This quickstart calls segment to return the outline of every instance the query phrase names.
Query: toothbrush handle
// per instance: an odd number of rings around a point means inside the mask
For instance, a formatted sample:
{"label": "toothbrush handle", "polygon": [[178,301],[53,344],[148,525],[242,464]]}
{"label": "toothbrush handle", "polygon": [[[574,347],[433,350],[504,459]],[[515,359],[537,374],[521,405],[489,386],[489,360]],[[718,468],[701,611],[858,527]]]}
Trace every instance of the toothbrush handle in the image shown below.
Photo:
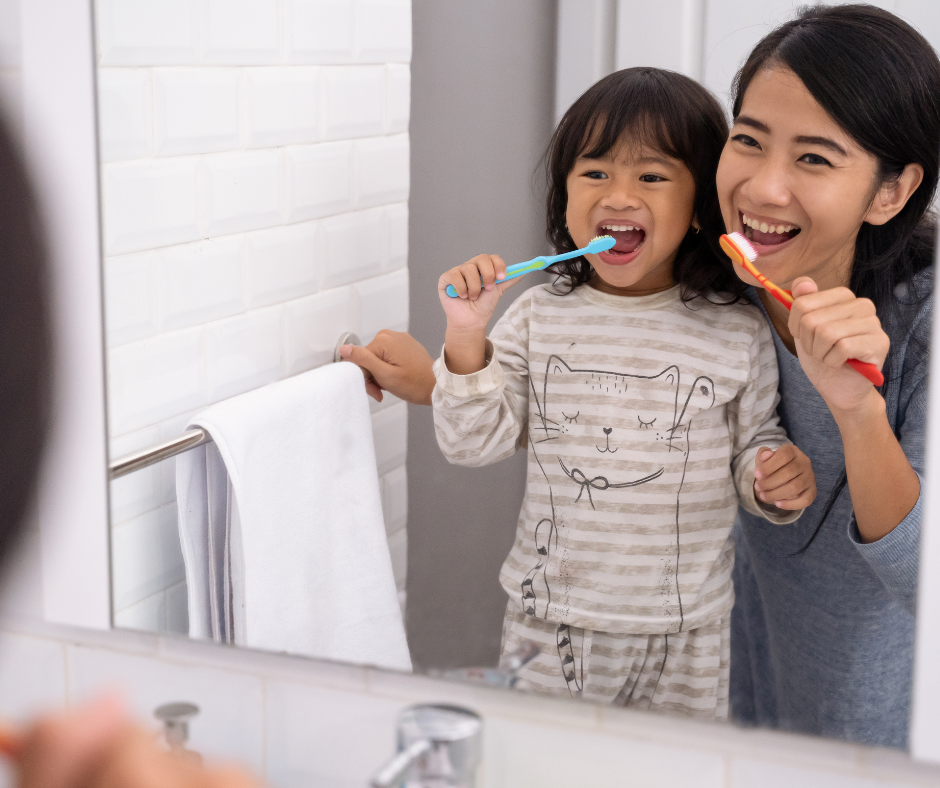
{"label": "toothbrush handle", "polygon": [[[512,265],[507,268],[507,274],[505,278],[497,282],[497,284],[516,278],[520,277],[530,272],[544,268],[547,259],[543,257],[539,257],[532,260]],[[448,285],[446,289],[447,296],[455,298],[459,295],[453,285]]]}

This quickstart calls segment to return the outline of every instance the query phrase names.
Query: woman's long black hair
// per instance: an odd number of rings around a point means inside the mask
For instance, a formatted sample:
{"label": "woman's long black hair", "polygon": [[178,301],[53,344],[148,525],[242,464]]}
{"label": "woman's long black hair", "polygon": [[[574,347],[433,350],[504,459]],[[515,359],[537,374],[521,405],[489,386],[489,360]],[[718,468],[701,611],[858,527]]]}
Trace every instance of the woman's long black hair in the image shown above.
{"label": "woman's long black hair", "polygon": [[[815,100],[862,148],[877,158],[879,185],[896,180],[909,163],[923,166],[924,179],[899,213],[884,225],[863,224],[858,234],[849,287],[857,296],[872,300],[884,325],[898,319],[904,310],[928,297],[933,283],[914,279],[916,274],[933,266],[936,226],[930,207],[937,187],[940,164],[940,61],[927,40],[908,24],[891,13],[867,4],[813,6],[802,9],[796,18],[778,27],[758,43],[733,81],[733,115],[738,116],[749,83],[763,68],[786,67],[798,76]],[[831,492],[820,521],[801,553],[813,542],[848,481],[845,473]],[[886,378],[900,373],[892,369],[890,354],[884,370]]]}
{"label": "woman's long black hair", "polygon": [[[684,300],[719,292],[731,298],[725,304],[739,300],[745,288],[717,243],[724,230],[715,182],[718,161],[728,136],[728,126],[720,104],[704,87],[684,75],[656,68],[640,67],[614,72],[593,85],[565,113],[552,138],[544,158],[547,183],[547,238],[558,253],[576,250],[566,224],[567,179],[578,157],[601,158],[625,142],[649,145],[686,164],[695,181],[694,214],[702,230],[697,233],[690,228],[680,246],[673,267],[673,277],[681,287]],[[593,270],[584,256],[555,264],[548,269],[571,289],[589,282]]]}

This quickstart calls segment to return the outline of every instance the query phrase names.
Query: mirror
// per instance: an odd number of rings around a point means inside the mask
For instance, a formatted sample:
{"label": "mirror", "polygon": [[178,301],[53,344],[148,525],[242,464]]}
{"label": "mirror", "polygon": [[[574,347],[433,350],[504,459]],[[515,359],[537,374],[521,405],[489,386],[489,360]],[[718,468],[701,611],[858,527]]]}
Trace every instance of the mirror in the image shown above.
{"label": "mirror", "polygon": [[[545,252],[541,184],[533,175],[559,114],[589,85],[612,70],[643,64],[673,69],[698,79],[725,103],[736,67],[768,28],[792,14],[797,2],[646,4],[604,2],[514,3],[509,7],[448,7],[428,1],[338,3],[329,7],[295,1],[284,3],[285,24],[275,3],[181,3],[159,8],[143,2],[100,2],[97,15],[110,448],[112,461],[184,436],[190,420],[207,407],[331,363],[338,338],[350,330],[367,343],[381,329],[408,330],[436,357],[445,323],[433,291],[440,271],[486,249],[514,262]],[[388,397],[370,405],[383,518],[397,596],[415,669],[443,671],[497,665],[506,599],[497,577],[513,542],[526,473],[524,452],[497,465],[471,470],[447,465],[437,447],[429,410]],[[119,627],[189,635],[189,596],[178,526],[177,455],[114,479],[111,490],[114,624]],[[933,42],[940,43],[940,17],[912,8],[908,18]]]}

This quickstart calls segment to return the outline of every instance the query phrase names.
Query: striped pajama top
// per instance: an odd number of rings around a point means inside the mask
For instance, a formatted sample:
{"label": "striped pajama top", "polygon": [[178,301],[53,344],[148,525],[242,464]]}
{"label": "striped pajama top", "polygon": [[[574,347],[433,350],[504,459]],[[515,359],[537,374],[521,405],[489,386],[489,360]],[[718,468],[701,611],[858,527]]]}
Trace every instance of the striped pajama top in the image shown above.
{"label": "striped pajama top", "polygon": [[801,514],[760,506],[753,494],[755,460],[759,447],[777,448],[788,441],[776,415],[778,377],[774,347],[766,322],[753,305],[717,306],[699,298],[686,305],[677,287],[650,296],[624,297],[601,293],[586,284],[563,296],[542,284],[523,293],[494,327],[487,344],[487,367],[464,377],[448,371],[442,356],[435,362],[434,421],[439,446],[450,463],[475,467],[500,461],[527,444],[528,459],[526,489],[513,546],[500,572],[500,581],[513,603],[527,614],[572,626],[614,633],[661,634],[687,631],[723,618],[733,606],[733,544],[729,537],[738,505],[777,524],[793,522]]}

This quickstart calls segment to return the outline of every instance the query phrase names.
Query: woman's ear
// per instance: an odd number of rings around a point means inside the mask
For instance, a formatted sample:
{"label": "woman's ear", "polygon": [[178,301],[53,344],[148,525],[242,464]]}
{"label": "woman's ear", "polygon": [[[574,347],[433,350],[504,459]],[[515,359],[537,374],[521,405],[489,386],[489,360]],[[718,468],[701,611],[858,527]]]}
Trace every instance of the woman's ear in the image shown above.
{"label": "woman's ear", "polygon": [[877,192],[863,221],[873,225],[882,225],[888,222],[901,211],[923,180],[924,172],[923,168],[920,164],[910,163],[904,169],[898,178],[882,185]]}

